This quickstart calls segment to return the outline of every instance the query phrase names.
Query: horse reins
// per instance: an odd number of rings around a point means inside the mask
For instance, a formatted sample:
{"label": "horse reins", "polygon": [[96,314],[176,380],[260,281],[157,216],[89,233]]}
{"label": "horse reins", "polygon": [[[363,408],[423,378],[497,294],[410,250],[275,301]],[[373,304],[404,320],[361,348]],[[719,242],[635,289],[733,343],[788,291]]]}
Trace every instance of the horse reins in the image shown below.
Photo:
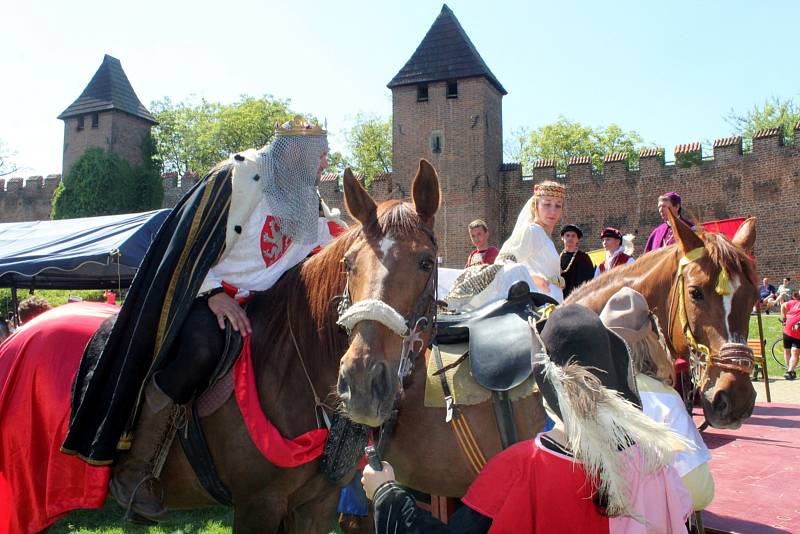
{"label": "horse reins", "polygon": [[[698,386],[706,380],[709,370],[714,367],[748,375],[754,370],[754,358],[752,349],[740,344],[727,344],[722,347],[718,354],[713,354],[709,347],[698,342],[689,323],[685,299],[685,285],[684,268],[691,263],[705,256],[706,252],[705,247],[697,247],[680,258],[677,268],[676,280],[672,288],[668,313],[669,324],[667,341],[674,354],[678,354],[671,339],[674,322],[677,314],[681,324],[681,330],[687,342],[693,378]],[[724,266],[718,276],[715,290],[720,296],[730,295],[730,278]],[[677,310],[675,306],[675,295],[677,291]]]}

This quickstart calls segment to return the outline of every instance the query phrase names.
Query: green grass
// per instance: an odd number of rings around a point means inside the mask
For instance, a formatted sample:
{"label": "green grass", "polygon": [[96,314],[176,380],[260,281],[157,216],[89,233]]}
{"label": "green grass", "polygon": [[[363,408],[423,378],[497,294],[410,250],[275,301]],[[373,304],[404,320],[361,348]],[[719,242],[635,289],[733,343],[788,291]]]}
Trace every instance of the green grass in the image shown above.
{"label": "green grass", "polygon": [[189,511],[170,512],[165,521],[154,527],[144,527],[133,525],[122,520],[123,510],[117,503],[110,499],[104,508],[95,510],[80,510],[72,512],[56,523],[48,530],[48,534],[113,534],[137,533],[156,534],[230,534],[232,530],[233,511],[223,508],[206,508]]}
{"label": "green grass", "polygon": [[[779,321],[779,314],[773,313],[769,315],[762,315],[762,324],[766,346],[765,355],[768,366],[768,373],[770,378],[781,377],[786,370],[775,362],[771,355],[771,348],[773,343],[777,340],[781,340],[783,335],[783,326]],[[758,338],[758,329],[756,316],[751,316],[750,320],[749,333],[748,338],[753,339]],[[782,362],[782,345],[780,342],[777,349],[778,355]]]}

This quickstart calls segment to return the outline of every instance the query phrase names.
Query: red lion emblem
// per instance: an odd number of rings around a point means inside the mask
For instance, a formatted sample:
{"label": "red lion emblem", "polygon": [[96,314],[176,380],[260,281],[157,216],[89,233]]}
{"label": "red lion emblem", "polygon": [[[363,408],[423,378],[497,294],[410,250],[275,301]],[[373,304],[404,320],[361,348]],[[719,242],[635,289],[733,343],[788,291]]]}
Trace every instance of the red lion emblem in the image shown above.
{"label": "red lion emblem", "polygon": [[270,215],[266,217],[264,225],[262,229],[260,243],[262,255],[266,267],[270,267],[281,258],[292,244],[291,238],[282,232],[278,220],[274,216]]}

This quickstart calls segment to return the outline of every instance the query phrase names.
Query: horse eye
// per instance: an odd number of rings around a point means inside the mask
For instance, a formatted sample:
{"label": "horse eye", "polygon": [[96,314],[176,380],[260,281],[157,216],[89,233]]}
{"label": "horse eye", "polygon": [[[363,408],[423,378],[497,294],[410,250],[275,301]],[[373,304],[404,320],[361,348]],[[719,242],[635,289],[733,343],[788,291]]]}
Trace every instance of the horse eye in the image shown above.
{"label": "horse eye", "polygon": [[704,299],[704,297],[703,293],[701,289],[696,287],[692,287],[689,289],[689,293],[692,299],[696,301],[700,301]]}
{"label": "horse eye", "polygon": [[427,258],[422,260],[421,260],[419,264],[420,270],[424,271],[425,272],[429,272],[433,269],[434,265],[434,263],[431,259]]}
{"label": "horse eye", "polygon": [[343,269],[344,267],[345,272],[349,272],[348,273],[352,271],[352,263],[350,259],[351,258],[346,257],[342,259]]}

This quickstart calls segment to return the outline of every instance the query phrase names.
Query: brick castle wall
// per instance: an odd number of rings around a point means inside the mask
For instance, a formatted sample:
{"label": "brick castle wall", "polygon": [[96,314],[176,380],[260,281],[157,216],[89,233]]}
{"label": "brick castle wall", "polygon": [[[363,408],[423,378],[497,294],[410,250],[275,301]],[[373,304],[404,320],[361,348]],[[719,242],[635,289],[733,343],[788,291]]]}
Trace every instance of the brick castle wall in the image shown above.
{"label": "brick castle wall", "polygon": [[[0,223],[42,220],[49,220],[52,206],[52,196],[61,179],[61,175],[50,175],[45,178],[38,176],[26,178],[16,177],[4,179],[0,177]],[[166,173],[164,177],[164,198],[162,208],[172,208],[196,181],[196,175],[185,176],[179,181],[175,173]]]}

